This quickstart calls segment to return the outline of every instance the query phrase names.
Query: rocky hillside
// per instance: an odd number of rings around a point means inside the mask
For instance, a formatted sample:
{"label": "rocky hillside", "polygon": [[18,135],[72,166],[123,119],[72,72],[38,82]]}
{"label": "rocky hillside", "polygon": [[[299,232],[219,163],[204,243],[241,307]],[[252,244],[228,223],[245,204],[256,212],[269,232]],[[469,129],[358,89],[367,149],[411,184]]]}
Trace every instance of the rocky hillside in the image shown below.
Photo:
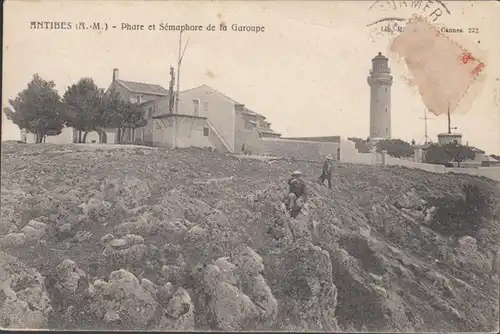
{"label": "rocky hillside", "polygon": [[[2,143],[1,163],[0,288],[0,326],[9,328],[210,330],[421,331],[497,331],[499,312],[498,303],[500,264],[499,186],[494,181],[463,175],[442,175],[396,167],[376,167],[339,164],[334,173],[334,189],[330,190],[315,183],[320,168],[319,164],[281,161],[268,162],[222,155],[201,150],[172,150],[152,148],[109,148],[101,146]],[[295,169],[302,170],[311,189],[311,198],[304,213],[294,220],[286,216],[281,202],[289,172]]]}

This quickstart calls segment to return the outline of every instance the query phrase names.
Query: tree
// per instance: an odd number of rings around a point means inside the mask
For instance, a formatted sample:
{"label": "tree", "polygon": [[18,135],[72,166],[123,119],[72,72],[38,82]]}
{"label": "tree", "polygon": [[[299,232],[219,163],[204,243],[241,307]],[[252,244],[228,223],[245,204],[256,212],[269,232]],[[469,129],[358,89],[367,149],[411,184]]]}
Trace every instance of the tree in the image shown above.
{"label": "tree", "polygon": [[120,108],[122,108],[123,102],[121,101],[119,93],[113,89],[108,90],[103,97],[103,101],[100,116],[100,122],[103,127],[116,127],[119,122],[119,118]]}
{"label": "tree", "polygon": [[376,144],[377,149],[378,153],[385,150],[390,155],[397,158],[406,157],[412,157],[414,154],[414,150],[412,146],[408,143],[402,140],[398,139],[388,139],[380,141]]}
{"label": "tree", "polygon": [[450,158],[447,153],[445,149],[441,146],[437,144],[430,144],[425,150],[425,162],[433,164],[445,164],[449,162]]}
{"label": "tree", "polygon": [[475,152],[469,147],[454,143],[449,143],[444,145],[432,144],[426,149],[425,156],[426,156],[425,161],[429,163],[436,164],[444,164],[448,163],[452,161],[456,161],[460,167],[460,162],[467,160],[471,160],[475,158]]}
{"label": "tree", "polygon": [[108,97],[106,105],[106,109],[109,110],[109,114],[105,113],[106,117],[106,123],[110,126],[117,128],[117,142],[122,144],[126,130],[130,130],[132,138],[135,133],[135,129],[146,125],[147,121],[144,117],[143,110],[139,105],[134,103],[116,100],[116,95],[112,93]]}
{"label": "tree", "polygon": [[[96,131],[100,128],[104,127],[103,113],[105,108],[104,103],[104,90],[98,87],[91,78],[82,78],[75,84],[68,87],[63,97],[63,101],[67,107],[66,118],[67,125],[72,127],[79,131],[78,142],[85,142],[87,134],[92,131]],[[86,132],[85,133],[82,139],[82,132]]]}
{"label": "tree", "polygon": [[368,144],[367,140],[355,137],[351,137],[347,139],[355,143],[355,148],[361,153],[369,153],[371,148],[370,144]]}
{"label": "tree", "polygon": [[467,146],[465,146],[455,143],[450,143],[443,145],[443,147],[448,154],[448,155],[451,159],[449,160],[453,160],[457,162],[459,168],[462,161],[471,160],[475,159],[476,154],[475,154],[474,150]]}
{"label": "tree", "polygon": [[52,81],[47,81],[41,78],[38,74],[34,74],[32,79],[25,90],[19,93],[15,99],[9,100],[9,104],[12,108],[8,107],[4,108],[5,116],[20,128],[35,134],[37,143],[41,143],[45,135],[57,135],[61,133],[65,125],[64,106],[58,93],[55,89],[55,83]]}

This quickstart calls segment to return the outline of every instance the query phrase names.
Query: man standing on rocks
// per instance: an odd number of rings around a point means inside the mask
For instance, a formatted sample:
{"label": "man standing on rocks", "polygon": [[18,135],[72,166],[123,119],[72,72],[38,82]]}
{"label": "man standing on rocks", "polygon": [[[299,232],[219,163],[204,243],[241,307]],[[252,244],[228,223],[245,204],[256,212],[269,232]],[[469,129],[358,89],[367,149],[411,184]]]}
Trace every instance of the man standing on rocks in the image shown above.
{"label": "man standing on rocks", "polygon": [[305,183],[301,177],[302,173],[297,170],[292,173],[291,177],[288,182],[289,188],[289,192],[287,200],[287,209],[290,213],[291,217],[295,219],[301,211],[303,206],[307,200],[307,189]]}
{"label": "man standing on rocks", "polygon": [[323,168],[322,173],[319,179],[319,183],[323,185],[325,180],[327,180],[329,189],[332,189],[332,158],[331,154],[328,154],[323,164]]}

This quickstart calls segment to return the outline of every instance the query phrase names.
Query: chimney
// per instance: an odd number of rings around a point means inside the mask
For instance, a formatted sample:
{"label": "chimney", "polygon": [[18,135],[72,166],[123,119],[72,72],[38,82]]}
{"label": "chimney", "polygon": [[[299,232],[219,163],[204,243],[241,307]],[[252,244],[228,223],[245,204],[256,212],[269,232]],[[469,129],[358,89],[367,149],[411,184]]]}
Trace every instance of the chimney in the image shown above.
{"label": "chimney", "polygon": [[113,82],[117,80],[119,80],[119,69],[115,68],[113,70]]}

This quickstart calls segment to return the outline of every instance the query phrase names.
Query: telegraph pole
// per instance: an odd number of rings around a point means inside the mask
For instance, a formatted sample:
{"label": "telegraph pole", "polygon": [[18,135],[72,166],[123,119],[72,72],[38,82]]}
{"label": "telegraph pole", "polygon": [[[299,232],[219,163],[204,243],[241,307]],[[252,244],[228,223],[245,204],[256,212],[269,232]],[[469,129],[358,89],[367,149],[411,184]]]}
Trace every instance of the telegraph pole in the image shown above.
{"label": "telegraph pole", "polygon": [[170,70],[170,77],[171,77],[169,85],[169,114],[172,115],[175,101],[174,96],[174,90],[175,76],[174,69],[171,65]]}
{"label": "telegraph pole", "polygon": [[432,119],[434,118],[428,118],[427,115],[427,111],[424,107],[424,117],[422,118],[418,118],[424,120],[425,131],[425,135],[424,140],[426,145],[428,143],[428,139],[431,143],[432,141],[428,136],[427,120]]}
{"label": "telegraph pole", "polygon": [[180,69],[183,57],[187,47],[189,41],[189,37],[181,55],[182,45],[182,30],[180,31],[179,40],[178,58],[177,69],[177,83],[175,101],[175,112],[173,116],[173,148],[176,148],[177,130],[177,119],[178,109],[179,100],[180,78]]}
{"label": "telegraph pole", "polygon": [[451,121],[450,108],[448,104],[448,110],[447,114],[448,118],[448,133],[451,134],[451,130],[453,129],[457,129],[457,127],[451,127]]}

